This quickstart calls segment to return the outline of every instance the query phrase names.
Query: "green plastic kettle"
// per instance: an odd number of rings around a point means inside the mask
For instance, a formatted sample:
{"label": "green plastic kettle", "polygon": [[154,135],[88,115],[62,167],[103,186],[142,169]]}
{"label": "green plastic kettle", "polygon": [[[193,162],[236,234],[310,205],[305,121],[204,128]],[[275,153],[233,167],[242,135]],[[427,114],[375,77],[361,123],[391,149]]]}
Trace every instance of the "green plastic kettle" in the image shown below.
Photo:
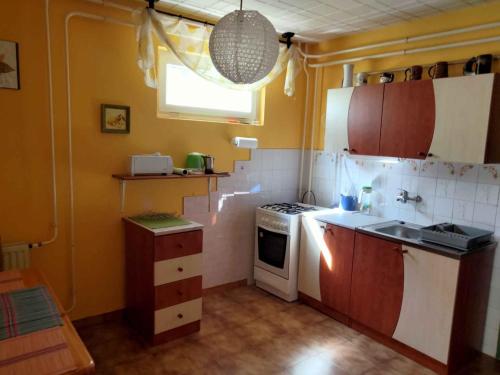
{"label": "green plastic kettle", "polygon": [[204,170],[205,166],[204,161],[204,154],[196,152],[190,152],[192,153],[188,153],[186,160],[186,168],[189,169],[195,169]]}

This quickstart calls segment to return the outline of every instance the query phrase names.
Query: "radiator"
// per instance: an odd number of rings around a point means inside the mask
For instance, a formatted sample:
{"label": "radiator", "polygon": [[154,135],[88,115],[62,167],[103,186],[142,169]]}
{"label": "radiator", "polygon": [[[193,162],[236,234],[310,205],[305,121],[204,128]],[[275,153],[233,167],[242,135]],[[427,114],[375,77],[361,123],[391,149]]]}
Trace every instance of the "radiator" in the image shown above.
{"label": "radiator", "polygon": [[3,263],[3,270],[22,269],[30,267],[30,249],[28,244],[24,243],[1,248]]}

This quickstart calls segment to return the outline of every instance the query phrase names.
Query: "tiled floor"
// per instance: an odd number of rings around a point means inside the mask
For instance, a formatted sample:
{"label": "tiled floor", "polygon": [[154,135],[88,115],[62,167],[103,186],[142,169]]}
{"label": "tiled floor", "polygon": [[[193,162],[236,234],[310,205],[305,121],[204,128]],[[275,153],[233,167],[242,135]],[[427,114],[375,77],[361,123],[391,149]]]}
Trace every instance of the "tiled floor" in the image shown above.
{"label": "tiled floor", "polygon": [[[109,323],[79,328],[80,335],[88,347],[95,361],[97,374],[254,374],[258,375],[273,374],[329,374],[333,375],[344,374],[384,375],[399,374],[434,374],[418,364],[301,303],[286,303],[254,287],[243,287],[204,297],[202,327],[199,333],[157,347],[148,347],[122,323]],[[466,374],[500,374],[498,362],[481,360]]]}

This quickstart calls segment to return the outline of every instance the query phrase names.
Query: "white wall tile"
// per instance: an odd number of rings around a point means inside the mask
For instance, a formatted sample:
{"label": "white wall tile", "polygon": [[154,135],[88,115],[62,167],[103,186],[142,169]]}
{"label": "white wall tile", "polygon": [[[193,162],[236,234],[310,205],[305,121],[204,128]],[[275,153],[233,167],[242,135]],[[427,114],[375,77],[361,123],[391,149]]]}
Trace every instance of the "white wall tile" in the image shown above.
{"label": "white wall tile", "polygon": [[479,167],[478,165],[468,164],[457,163],[455,164],[456,170],[456,177],[458,181],[460,181],[477,182],[478,178]]}
{"label": "white wall tile", "polygon": [[453,200],[448,198],[435,197],[434,211],[434,215],[444,217],[451,218],[453,214]]}
{"label": "white wall tile", "polygon": [[476,198],[476,202],[485,203],[496,206],[498,202],[499,191],[500,187],[496,185],[484,184],[478,184],[477,187]]}
{"label": "white wall tile", "polygon": [[453,198],[454,197],[456,182],[455,180],[440,178],[437,179],[436,190],[436,196],[441,197]]}
{"label": "white wall tile", "polygon": [[436,192],[437,181],[436,178],[424,177],[419,177],[418,180],[417,193],[420,195],[429,195],[434,196]]}
{"label": "white wall tile", "polygon": [[472,221],[473,217],[474,209],[474,203],[461,200],[456,200],[454,201],[453,212],[453,219],[455,220]]}
{"label": "white wall tile", "polygon": [[205,288],[243,279],[252,280],[255,219],[255,208],[260,205],[273,202],[293,202],[297,200],[298,191],[299,167],[298,162],[300,154],[300,150],[264,150],[252,150],[250,161],[236,161],[235,166],[235,171],[229,178],[219,179],[218,184],[218,191],[210,193],[211,201],[211,213],[208,212],[208,196],[192,196],[184,198],[184,216],[204,225],[203,284]]}
{"label": "white wall tile", "polygon": [[474,208],[473,221],[484,224],[494,227],[495,225],[497,207],[496,206],[480,203],[476,203]]}
{"label": "white wall tile", "polygon": [[471,182],[457,181],[456,184],[454,196],[454,199],[469,201],[474,201],[477,187],[476,184],[475,184]]}
{"label": "white wall tile", "polygon": [[437,177],[438,173],[438,162],[431,160],[421,161],[419,175],[425,177],[433,177],[433,178]]}
{"label": "white wall tile", "polygon": [[478,181],[479,183],[490,184],[500,184],[500,166],[498,165],[483,165],[479,167],[478,176]]}
{"label": "white wall tile", "polygon": [[450,162],[439,162],[438,165],[438,174],[437,174],[439,178],[450,179],[456,179],[456,169],[454,164]]}

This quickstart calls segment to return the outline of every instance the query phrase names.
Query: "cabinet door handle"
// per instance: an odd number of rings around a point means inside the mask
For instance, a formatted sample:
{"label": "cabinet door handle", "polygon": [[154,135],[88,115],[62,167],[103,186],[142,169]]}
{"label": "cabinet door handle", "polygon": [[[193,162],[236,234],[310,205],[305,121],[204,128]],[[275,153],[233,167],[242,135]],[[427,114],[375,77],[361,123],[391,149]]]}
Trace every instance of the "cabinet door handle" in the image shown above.
{"label": "cabinet door handle", "polygon": [[356,149],[352,148],[348,151],[352,153],[357,153]]}
{"label": "cabinet door handle", "polygon": [[432,157],[435,155],[432,153],[418,152],[418,156],[427,157]]}
{"label": "cabinet door handle", "polygon": [[321,225],[320,228],[322,228],[324,232],[324,233],[329,232],[333,235],[334,235],[334,233],[332,229],[324,225]]}
{"label": "cabinet door handle", "polygon": [[183,267],[179,267],[177,268],[178,272],[183,272]]}
{"label": "cabinet door handle", "polygon": [[343,148],[343,149],[344,152],[348,152],[350,150],[347,148]]}
{"label": "cabinet door handle", "polygon": [[183,317],[183,314],[180,313],[176,316],[180,319],[184,318]]}

